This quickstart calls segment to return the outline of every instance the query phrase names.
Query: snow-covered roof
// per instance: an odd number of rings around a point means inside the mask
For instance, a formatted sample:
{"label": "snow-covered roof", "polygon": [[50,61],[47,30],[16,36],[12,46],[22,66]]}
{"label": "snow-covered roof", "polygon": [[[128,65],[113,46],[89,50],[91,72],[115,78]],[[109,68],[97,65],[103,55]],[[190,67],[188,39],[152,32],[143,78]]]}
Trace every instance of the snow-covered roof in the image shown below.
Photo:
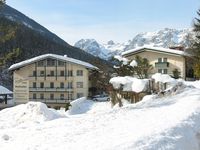
{"label": "snow-covered roof", "polygon": [[13,92],[4,87],[0,85],[0,95],[5,94],[13,94]]}
{"label": "snow-covered roof", "polygon": [[183,55],[181,56],[187,55],[184,51],[172,49],[160,47],[153,47],[149,46],[145,46],[143,47],[139,47],[134,49],[128,50],[122,53],[122,55],[127,55],[131,53],[137,53],[144,50],[147,51],[153,51],[172,54],[179,55]]}
{"label": "snow-covered roof", "polygon": [[68,56],[64,56],[53,54],[43,54],[45,55],[41,55],[27,60],[14,64],[8,68],[10,69],[8,70],[14,70],[22,67],[33,63],[47,58],[51,58],[63,61],[69,62],[80,65],[84,66],[89,69],[98,69],[97,67],[89,63],[79,60],[72,58],[66,57]]}

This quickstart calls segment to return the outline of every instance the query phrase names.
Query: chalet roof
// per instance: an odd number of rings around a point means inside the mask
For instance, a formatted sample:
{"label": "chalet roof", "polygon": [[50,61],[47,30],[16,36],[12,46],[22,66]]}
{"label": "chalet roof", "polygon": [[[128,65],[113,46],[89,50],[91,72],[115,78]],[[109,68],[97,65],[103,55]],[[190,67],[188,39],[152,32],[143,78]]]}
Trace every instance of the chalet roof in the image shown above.
{"label": "chalet roof", "polygon": [[0,95],[9,94],[13,94],[13,92],[4,87],[0,85]]}
{"label": "chalet roof", "polygon": [[58,55],[54,54],[43,54],[45,55],[41,55],[27,60],[14,64],[11,66],[9,68],[10,72],[11,70],[15,70],[17,69],[33,63],[47,58],[50,58],[59,60],[72,63],[77,64],[83,66],[84,66],[89,69],[98,69],[97,67],[89,63],[79,60],[65,56]]}
{"label": "chalet roof", "polygon": [[145,47],[140,47],[126,51],[122,53],[123,56],[131,54],[138,53],[144,51],[154,51],[160,53],[166,53],[171,54],[184,56],[187,55],[184,51],[172,49],[159,47],[153,47],[143,46]]}

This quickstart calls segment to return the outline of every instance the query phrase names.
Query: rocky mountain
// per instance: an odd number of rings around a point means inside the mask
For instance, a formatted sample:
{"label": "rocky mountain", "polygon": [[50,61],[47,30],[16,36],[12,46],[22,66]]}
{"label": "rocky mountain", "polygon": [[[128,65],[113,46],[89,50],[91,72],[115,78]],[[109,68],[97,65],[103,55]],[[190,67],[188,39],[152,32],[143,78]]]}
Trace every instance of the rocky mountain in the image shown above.
{"label": "rocky mountain", "polygon": [[107,42],[106,44],[101,43],[103,44],[98,43],[95,39],[82,39],[78,41],[74,44],[74,46],[83,50],[97,57],[99,57],[103,59],[107,59],[112,56],[121,52],[126,48],[127,44],[123,43],[122,44],[118,43],[114,43],[112,40]]}
{"label": "rocky mountain", "polygon": [[66,55],[73,58],[78,59],[89,62],[95,65],[101,69],[109,69],[109,63],[86,52],[81,50],[80,49],[70,45],[69,44],[47,29],[30,18],[26,16],[20,12],[11,7],[7,5],[5,5],[0,8],[0,32],[1,30],[0,38],[7,33],[2,30],[6,29],[13,34],[12,38],[6,38],[6,41],[0,41],[0,59],[5,57],[5,55],[11,52],[15,49],[19,49],[20,55],[16,58],[11,61],[6,63],[3,70],[0,67],[2,73],[0,75],[0,85],[4,85],[10,89],[12,89],[12,82],[11,75],[7,72],[6,68],[8,68],[11,64],[19,62],[42,54],[51,53],[62,55]]}
{"label": "rocky mountain", "polygon": [[109,51],[102,46],[104,45],[99,44],[96,40],[92,39],[83,39],[79,40],[78,42],[76,42],[74,46],[84,50],[89,53],[95,56],[97,56],[101,58],[105,58],[107,57],[106,55]]}
{"label": "rocky mountain", "polygon": [[137,47],[148,46],[161,47],[168,48],[172,46],[183,46],[186,48],[190,46],[192,40],[194,40],[194,34],[191,29],[185,29],[181,30],[165,28],[165,29],[153,32],[146,32],[137,34],[133,39],[125,43],[116,43],[111,40],[106,43],[99,43],[93,39],[83,39],[75,43],[74,47],[78,47],[91,54],[95,56],[98,56],[104,59],[108,59],[108,58],[127,50],[136,48]]}
{"label": "rocky mountain", "polygon": [[165,28],[165,29],[153,32],[147,32],[141,33],[137,35],[131,40],[129,45],[125,48],[125,50],[132,49],[134,48],[143,46],[148,45],[156,47],[162,47],[167,48],[173,46],[182,46],[186,48],[190,46],[191,42],[194,38],[194,34],[192,31],[192,29],[185,29],[181,30]]}

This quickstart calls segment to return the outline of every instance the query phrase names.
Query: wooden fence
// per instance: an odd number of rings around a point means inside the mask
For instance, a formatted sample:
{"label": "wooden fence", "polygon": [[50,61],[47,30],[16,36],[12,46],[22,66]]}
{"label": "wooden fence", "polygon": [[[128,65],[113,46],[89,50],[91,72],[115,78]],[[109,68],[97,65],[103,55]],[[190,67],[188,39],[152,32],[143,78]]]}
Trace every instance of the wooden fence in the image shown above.
{"label": "wooden fence", "polygon": [[167,83],[163,83],[159,82],[156,83],[154,79],[149,79],[148,84],[146,86],[145,90],[141,92],[127,91],[123,91],[123,86],[120,87],[122,88],[116,89],[115,90],[111,84],[108,88],[109,94],[111,98],[112,105],[116,105],[114,104],[119,103],[119,106],[122,106],[122,99],[126,99],[127,100],[131,103],[136,103],[140,101],[146,95],[152,94],[155,93],[160,93],[164,92],[164,91],[167,87]]}

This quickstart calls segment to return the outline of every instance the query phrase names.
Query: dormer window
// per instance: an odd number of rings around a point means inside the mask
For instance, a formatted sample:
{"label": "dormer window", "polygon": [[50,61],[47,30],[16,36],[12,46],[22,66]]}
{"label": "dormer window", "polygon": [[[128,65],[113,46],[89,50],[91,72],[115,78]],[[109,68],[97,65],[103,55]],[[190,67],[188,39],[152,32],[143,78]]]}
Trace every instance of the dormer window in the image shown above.
{"label": "dormer window", "polygon": [[60,61],[58,61],[58,66],[64,66],[64,62]]}
{"label": "dormer window", "polygon": [[41,67],[44,66],[45,62],[44,64],[44,61],[39,61],[37,65],[39,66],[37,67]]}
{"label": "dormer window", "polygon": [[53,59],[47,59],[47,66],[51,66],[49,67],[54,66],[55,66],[55,60]]}

